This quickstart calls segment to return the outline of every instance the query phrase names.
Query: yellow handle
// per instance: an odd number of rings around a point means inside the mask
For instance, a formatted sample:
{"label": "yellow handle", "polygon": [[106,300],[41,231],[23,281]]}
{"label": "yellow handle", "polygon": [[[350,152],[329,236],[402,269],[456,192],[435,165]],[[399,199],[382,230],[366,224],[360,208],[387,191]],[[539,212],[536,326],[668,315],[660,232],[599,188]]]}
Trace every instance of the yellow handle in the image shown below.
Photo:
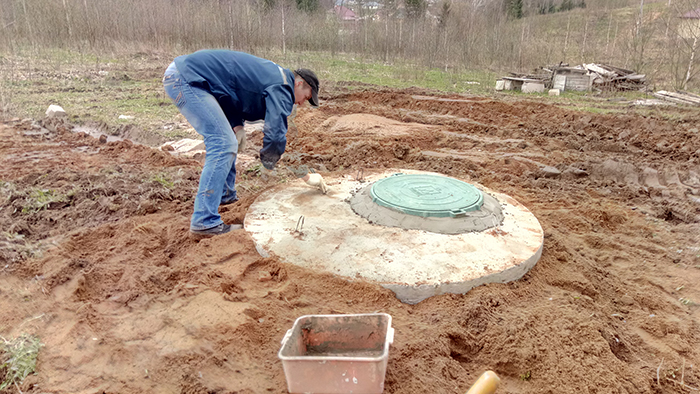
{"label": "yellow handle", "polygon": [[500,378],[492,371],[487,371],[482,374],[472,386],[466,394],[493,394],[498,387],[500,382]]}

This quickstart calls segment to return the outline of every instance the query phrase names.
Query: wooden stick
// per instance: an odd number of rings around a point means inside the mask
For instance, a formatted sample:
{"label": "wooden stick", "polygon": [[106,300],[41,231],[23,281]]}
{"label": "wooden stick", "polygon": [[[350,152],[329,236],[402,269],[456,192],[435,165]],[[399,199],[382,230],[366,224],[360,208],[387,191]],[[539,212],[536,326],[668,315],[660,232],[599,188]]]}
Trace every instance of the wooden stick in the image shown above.
{"label": "wooden stick", "polygon": [[683,357],[682,372],[681,381],[681,385],[684,385],[684,372],[685,360]]}
{"label": "wooden stick", "polygon": [[657,368],[657,384],[660,388],[660,370],[662,365],[664,361],[664,358],[662,358],[661,362]]}
{"label": "wooden stick", "polygon": [[666,377],[666,381],[667,380],[674,383],[674,384],[678,384],[685,388],[695,391],[700,391],[700,389],[699,388],[695,388],[686,384],[681,384],[681,382],[679,382],[673,379]]}

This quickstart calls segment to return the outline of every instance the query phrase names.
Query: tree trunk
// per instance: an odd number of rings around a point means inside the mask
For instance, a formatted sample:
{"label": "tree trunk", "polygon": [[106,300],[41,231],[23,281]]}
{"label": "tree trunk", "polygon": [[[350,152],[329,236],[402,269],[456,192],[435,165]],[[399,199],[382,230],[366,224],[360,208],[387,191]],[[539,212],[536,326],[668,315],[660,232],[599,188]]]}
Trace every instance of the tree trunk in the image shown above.
{"label": "tree trunk", "polygon": [[695,54],[697,47],[698,37],[696,36],[693,41],[690,58],[687,69],[686,76],[683,83],[682,88],[682,89],[686,90],[687,84],[691,77],[692,66],[693,66]]}
{"label": "tree trunk", "polygon": [[569,36],[570,32],[570,23],[571,15],[570,12],[568,17],[567,24],[567,28],[564,45],[563,50],[563,55],[564,59],[562,60],[566,60],[568,45]]}
{"label": "tree trunk", "polygon": [[607,30],[606,40],[605,57],[606,61],[610,62],[609,53],[610,35],[610,31],[613,18],[613,15],[611,11],[610,15],[609,22]]}
{"label": "tree trunk", "polygon": [[66,0],[63,0],[62,2],[64,10],[67,26],[68,31],[69,39],[72,42],[73,35],[71,22],[70,17],[66,3]]}
{"label": "tree trunk", "polygon": [[524,45],[525,33],[525,24],[526,23],[522,22],[522,26],[521,37],[519,46],[518,51],[518,66],[519,70],[521,70],[523,66],[522,57],[522,50]]}
{"label": "tree trunk", "polygon": [[90,19],[90,15],[87,0],[83,0],[83,3],[85,12],[85,16],[86,24],[88,32],[88,38],[92,46],[95,44],[95,33],[92,28],[92,25]]}
{"label": "tree trunk", "polygon": [[28,16],[27,8],[26,4],[26,0],[23,0],[22,3],[25,20],[28,29],[28,33],[29,39],[32,44],[34,44],[32,27]]}
{"label": "tree trunk", "polygon": [[385,18],[385,30],[384,43],[385,47],[384,60],[385,62],[388,61],[389,53],[389,42],[388,21],[388,11],[386,11],[386,6],[385,9],[386,13]]}
{"label": "tree trunk", "polygon": [[589,20],[587,16],[586,19],[584,29],[584,33],[582,45],[581,50],[581,61],[585,63],[585,53],[587,38],[587,33]]}
{"label": "tree trunk", "polygon": [[283,3],[282,8],[282,49],[283,55],[286,55],[286,39],[285,22],[286,24],[285,17],[285,6]]}
{"label": "tree trunk", "polygon": [[233,23],[233,10],[232,8],[233,0],[229,0],[228,8],[229,30],[229,49],[233,49],[234,48]]}
{"label": "tree trunk", "polygon": [[635,39],[638,37],[642,22],[643,16],[643,12],[644,0],[640,0],[640,9],[639,18],[636,24],[635,33]]}

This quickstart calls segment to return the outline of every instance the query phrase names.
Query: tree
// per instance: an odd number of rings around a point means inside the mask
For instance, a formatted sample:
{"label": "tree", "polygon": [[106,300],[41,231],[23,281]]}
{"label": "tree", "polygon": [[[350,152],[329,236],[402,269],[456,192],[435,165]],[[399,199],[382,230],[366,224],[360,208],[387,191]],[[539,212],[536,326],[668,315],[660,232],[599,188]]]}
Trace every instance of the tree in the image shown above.
{"label": "tree", "polygon": [[566,11],[572,10],[575,6],[572,0],[563,0],[559,7],[559,12]]}
{"label": "tree", "polygon": [[312,13],[318,10],[320,6],[319,4],[319,0],[296,0],[297,9],[308,13]]}
{"label": "tree", "polygon": [[414,19],[418,19],[423,17],[427,8],[427,4],[426,0],[405,0],[406,11],[408,17]]}
{"label": "tree", "polygon": [[506,12],[509,17],[515,19],[519,19],[523,17],[523,0],[508,0],[506,4]]}

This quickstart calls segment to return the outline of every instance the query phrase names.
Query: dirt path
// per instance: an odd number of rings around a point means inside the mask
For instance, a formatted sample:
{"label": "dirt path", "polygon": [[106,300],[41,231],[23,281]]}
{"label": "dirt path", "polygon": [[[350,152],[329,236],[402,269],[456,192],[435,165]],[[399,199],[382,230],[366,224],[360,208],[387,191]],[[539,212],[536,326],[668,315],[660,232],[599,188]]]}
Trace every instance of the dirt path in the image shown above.
{"label": "dirt path", "polygon": [[[437,171],[514,196],[537,216],[546,232],[543,257],[531,272],[515,283],[481,286],[464,295],[438,296],[412,306],[400,303],[389,290],[363,282],[349,282],[289,265],[275,258],[260,258],[246,232],[236,232],[197,243],[188,238],[187,230],[200,163],[126,141],[104,143],[69,131],[70,125],[61,123],[8,122],[0,126],[0,228],[0,336],[16,336],[23,332],[39,334],[43,343],[36,375],[28,378],[20,389],[30,393],[286,393],[285,379],[277,354],[280,340],[295,318],[305,314],[383,312],[392,314],[397,337],[390,353],[385,393],[463,393],[482,371],[492,369],[502,377],[502,393],[677,393],[700,387],[700,142],[697,112],[677,112],[671,121],[658,117],[594,115],[536,103],[511,103],[458,96],[433,97],[419,91],[378,90],[334,93],[319,110],[299,111],[284,164],[308,164],[322,173],[352,173],[392,167]],[[240,222],[257,194],[285,180],[284,170],[276,176],[262,175],[252,154],[262,138],[255,134],[249,151],[239,159],[241,202],[222,209],[226,222]]]}

